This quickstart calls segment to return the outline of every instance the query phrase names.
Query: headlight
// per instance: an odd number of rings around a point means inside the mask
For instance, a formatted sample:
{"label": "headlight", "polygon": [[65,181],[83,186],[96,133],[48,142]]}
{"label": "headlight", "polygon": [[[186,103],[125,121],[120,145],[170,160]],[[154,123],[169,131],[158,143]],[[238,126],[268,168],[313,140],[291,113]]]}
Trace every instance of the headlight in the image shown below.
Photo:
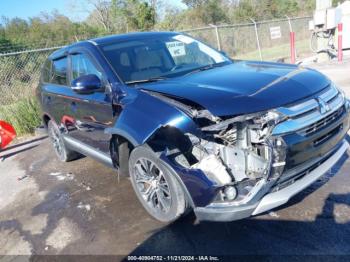
{"label": "headlight", "polygon": [[286,120],[287,120],[287,116],[286,116],[282,113],[276,110],[272,110],[267,112],[266,112],[252,119],[253,123],[257,126],[250,126],[250,132],[251,142],[256,143],[260,143],[265,140],[265,138],[271,134],[273,129],[277,124]]}
{"label": "headlight", "polygon": [[347,98],[345,93],[342,89],[338,88],[337,89],[340,93],[342,97],[345,101],[345,102],[349,102],[349,100]]}
{"label": "headlight", "polygon": [[261,125],[270,124],[276,124],[286,119],[286,116],[282,113],[276,110],[271,110],[263,112],[262,112],[243,115],[237,116],[220,122],[209,126],[203,127],[201,129],[202,131],[209,132],[218,131],[226,129],[229,125],[241,123],[246,123],[250,122],[250,124],[253,124],[260,125],[259,128],[261,128]]}
{"label": "headlight", "polygon": [[286,120],[287,117],[282,113],[276,110],[272,110],[266,112],[260,116],[252,119],[255,121],[253,122],[265,124],[271,123],[269,124],[277,124],[285,120]]}
{"label": "headlight", "polygon": [[336,83],[332,83],[332,87],[336,89],[341,95],[341,96],[343,99],[346,110],[349,110],[350,108],[350,100],[347,99],[346,94],[343,90],[336,85],[334,84]]}

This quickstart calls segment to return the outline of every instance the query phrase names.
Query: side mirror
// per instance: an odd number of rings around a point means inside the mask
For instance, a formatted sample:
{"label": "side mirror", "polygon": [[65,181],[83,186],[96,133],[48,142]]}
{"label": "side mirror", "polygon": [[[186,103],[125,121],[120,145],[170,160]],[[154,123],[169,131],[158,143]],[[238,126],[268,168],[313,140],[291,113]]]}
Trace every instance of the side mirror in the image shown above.
{"label": "side mirror", "polygon": [[72,81],[71,86],[72,90],[77,93],[82,94],[90,94],[102,89],[102,83],[101,81],[96,75],[92,74],[87,74],[89,75],[84,75],[77,78]]}

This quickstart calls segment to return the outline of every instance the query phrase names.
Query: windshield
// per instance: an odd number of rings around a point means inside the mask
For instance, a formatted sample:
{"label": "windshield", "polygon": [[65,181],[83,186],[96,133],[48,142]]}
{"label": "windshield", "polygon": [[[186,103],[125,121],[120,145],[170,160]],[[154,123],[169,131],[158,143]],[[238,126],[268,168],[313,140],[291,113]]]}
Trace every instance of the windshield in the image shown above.
{"label": "windshield", "polygon": [[231,63],[230,59],[212,48],[186,35],[177,34],[179,35],[169,35],[151,38],[140,39],[121,42],[106,45],[102,47],[103,52],[121,79],[128,84],[152,81],[156,81],[164,79],[183,75],[213,68],[213,67],[225,65]]}

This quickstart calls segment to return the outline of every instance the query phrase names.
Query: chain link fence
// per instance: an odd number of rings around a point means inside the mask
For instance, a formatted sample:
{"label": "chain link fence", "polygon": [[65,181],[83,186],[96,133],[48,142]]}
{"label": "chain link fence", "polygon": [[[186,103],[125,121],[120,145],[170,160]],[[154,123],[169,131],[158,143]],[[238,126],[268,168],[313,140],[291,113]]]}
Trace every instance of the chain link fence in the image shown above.
{"label": "chain link fence", "polygon": [[[309,39],[308,22],[311,17],[301,17],[303,18],[283,19],[270,21],[254,22],[243,24],[215,26],[216,25],[182,31],[194,37],[202,40],[212,46],[227,53],[231,57],[237,59],[260,60],[274,61],[279,60],[289,62],[290,52],[289,34],[291,26],[296,35],[296,51],[299,58],[309,53]],[[45,60],[52,52],[61,47],[46,48],[12,52],[0,53],[0,119],[7,121],[13,124],[18,134],[23,134],[32,132],[34,126],[40,124],[39,111],[35,97],[35,92],[40,76],[41,67]],[[271,38],[271,28],[277,31],[277,35]]]}
{"label": "chain link fence", "polygon": [[[311,17],[298,17],[296,18],[290,18],[266,21],[254,22],[241,24],[231,25],[212,26],[182,31],[197,38],[225,52],[230,56],[236,59],[275,61],[277,60],[289,62],[290,56],[290,31],[296,32],[296,47],[297,57],[301,58],[309,54],[309,41],[310,33],[308,28],[308,24]],[[272,38],[271,30],[277,31],[277,35],[275,34]]]}
{"label": "chain link fence", "polygon": [[40,125],[39,108],[35,96],[35,91],[39,81],[40,75],[41,67],[47,57],[55,50],[60,47],[55,47],[51,48],[24,51],[1,54],[0,55],[0,119],[7,121],[13,125],[18,135],[21,135],[33,132],[33,127]]}

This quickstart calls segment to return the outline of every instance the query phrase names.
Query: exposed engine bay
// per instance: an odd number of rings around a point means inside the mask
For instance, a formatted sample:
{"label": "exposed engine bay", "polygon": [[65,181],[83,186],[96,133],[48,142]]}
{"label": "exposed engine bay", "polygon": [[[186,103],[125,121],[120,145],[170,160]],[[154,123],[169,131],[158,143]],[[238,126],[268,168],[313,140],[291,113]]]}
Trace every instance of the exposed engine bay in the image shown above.
{"label": "exposed engine bay", "polygon": [[190,167],[200,169],[212,180],[222,187],[221,193],[218,197],[217,201],[230,201],[234,200],[239,203],[249,201],[253,195],[253,190],[258,184],[261,185],[269,180],[278,178],[282,174],[285,163],[286,152],[285,145],[282,139],[271,136],[272,130],[277,123],[275,113],[269,113],[265,114],[258,114],[219,121],[215,124],[201,128],[206,138],[198,138],[190,137],[193,144],[193,153],[199,162]]}

